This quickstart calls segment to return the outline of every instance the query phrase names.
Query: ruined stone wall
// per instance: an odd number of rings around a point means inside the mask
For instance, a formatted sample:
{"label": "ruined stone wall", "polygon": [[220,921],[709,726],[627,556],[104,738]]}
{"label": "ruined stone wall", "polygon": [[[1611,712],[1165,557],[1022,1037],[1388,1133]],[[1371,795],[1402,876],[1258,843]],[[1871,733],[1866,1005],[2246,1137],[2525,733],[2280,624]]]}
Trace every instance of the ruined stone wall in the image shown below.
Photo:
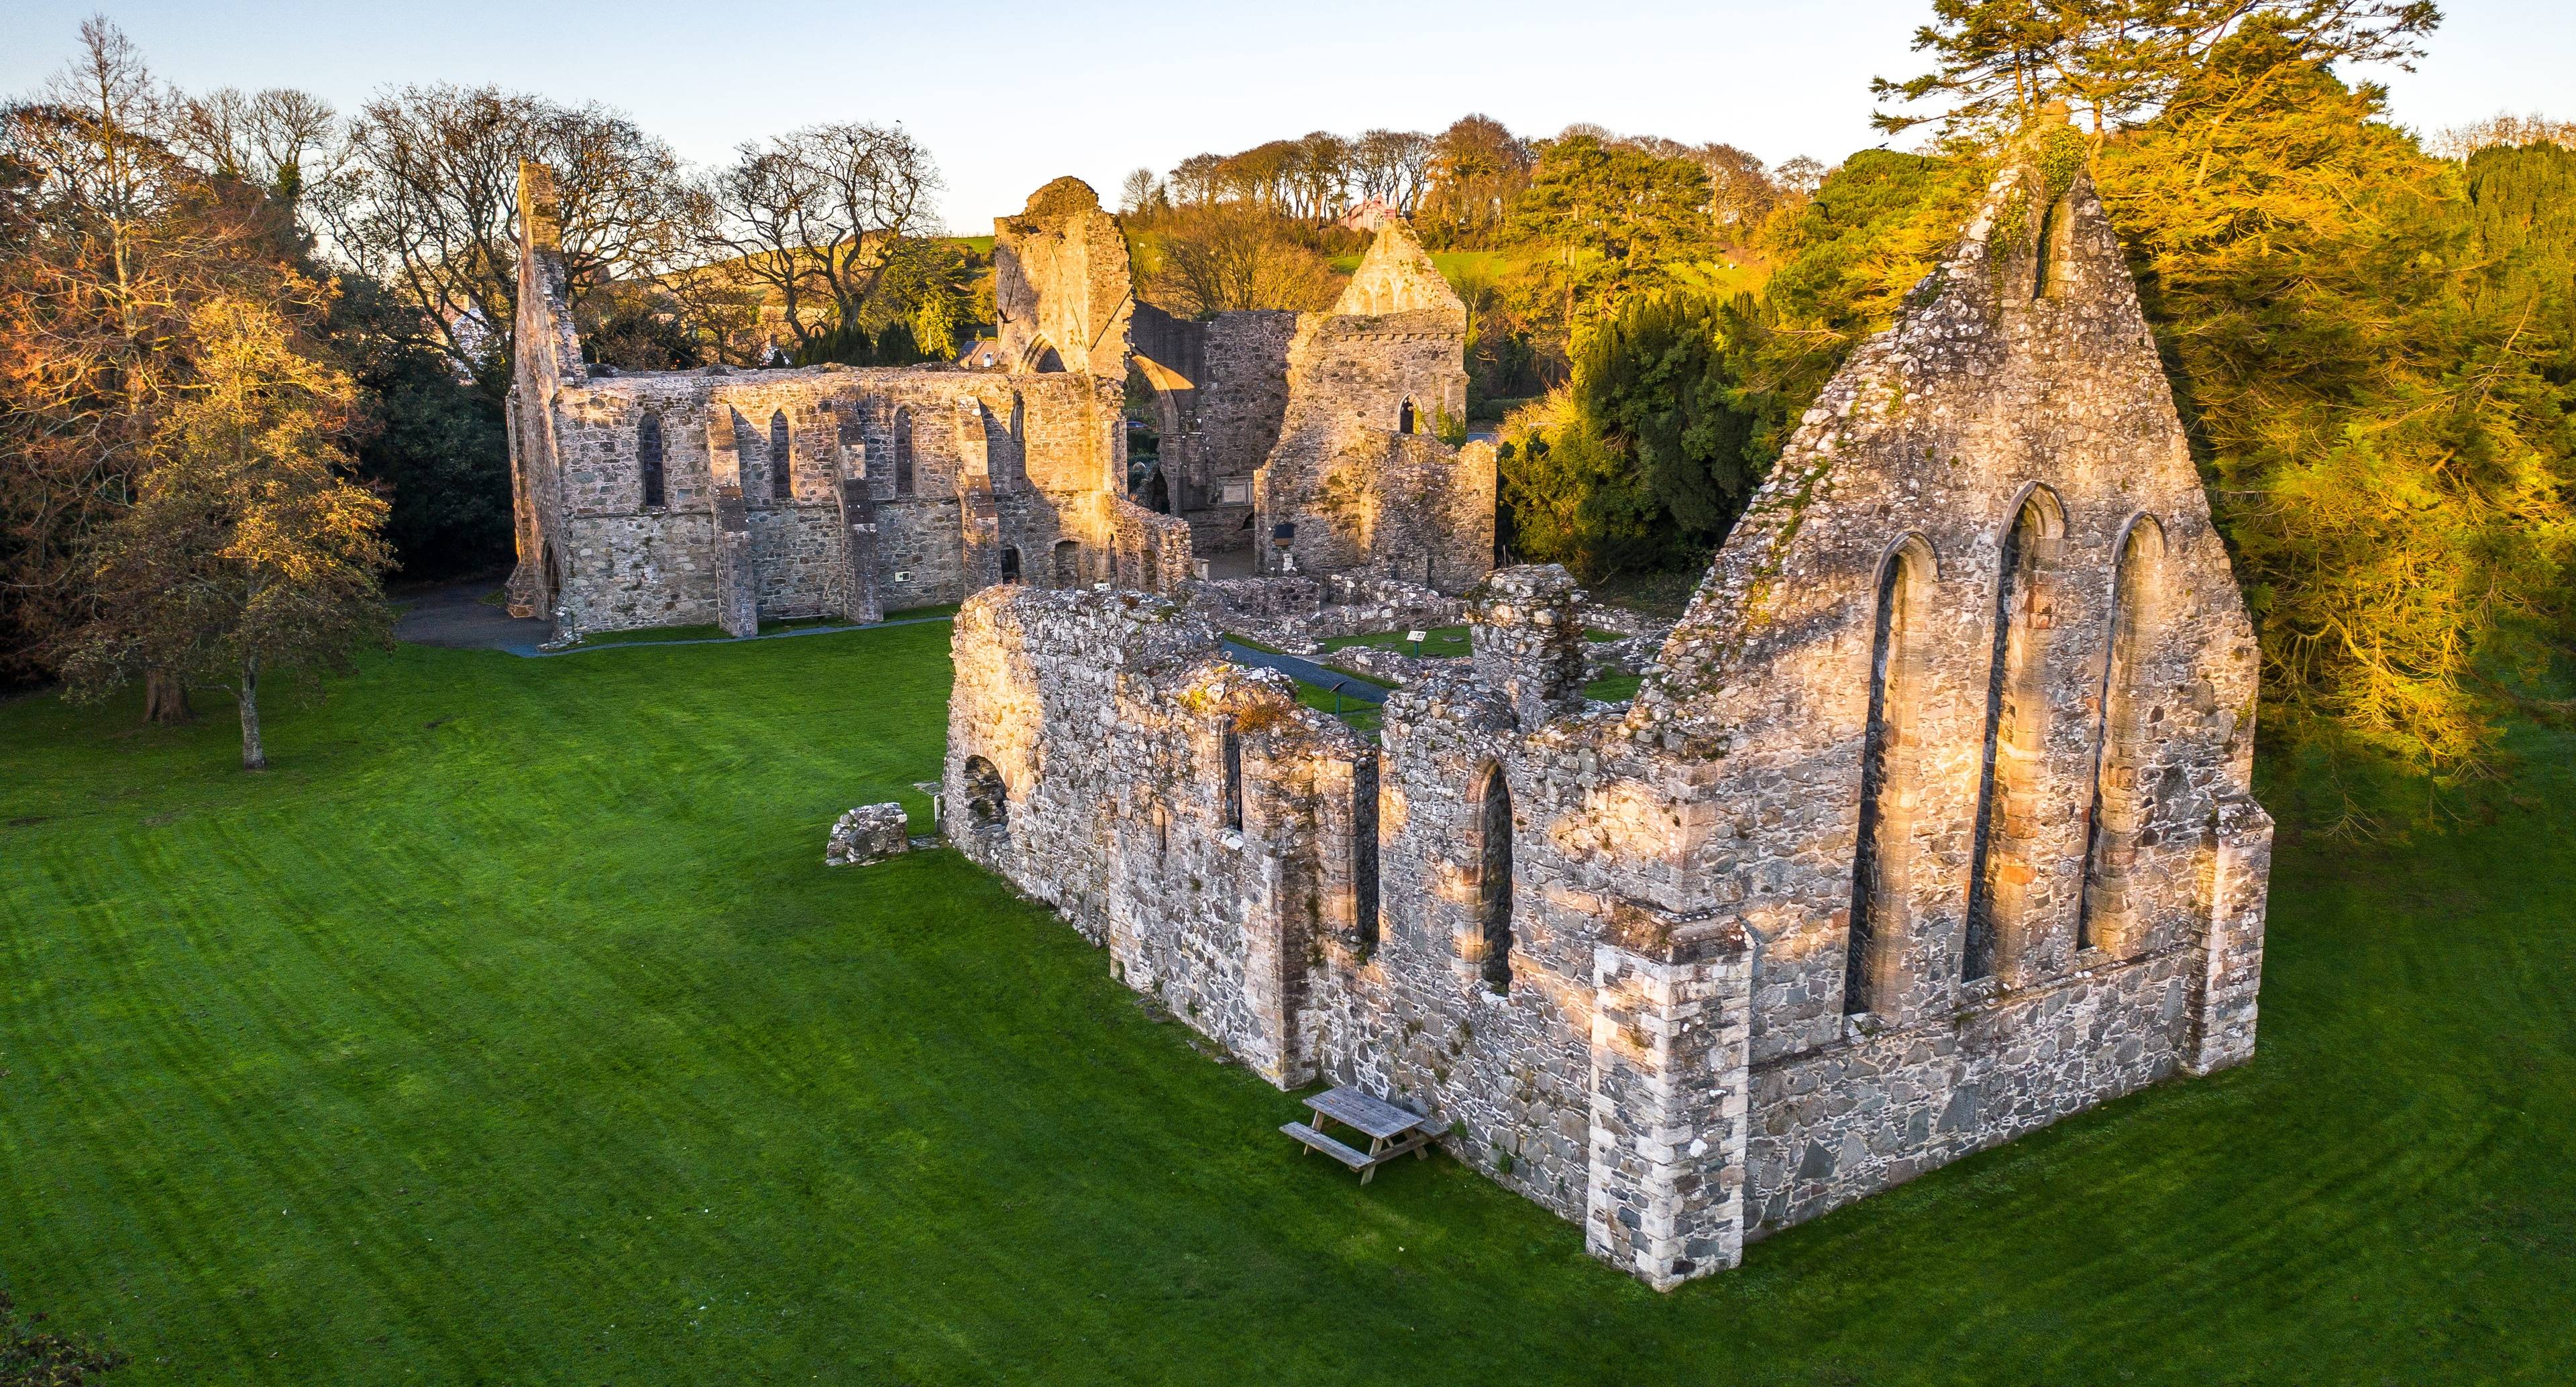
{"label": "ruined stone wall", "polygon": [[[1250,483],[1278,441],[1287,402],[1289,346],[1297,334],[1300,314],[1259,310],[1217,314],[1205,324],[1204,374],[1197,379],[1196,429],[1187,509],[1208,510],[1220,547],[1239,548],[1253,537],[1239,525],[1250,513]],[[1228,500],[1227,483],[1234,483],[1241,499]]]}
{"label": "ruined stone wall", "polygon": [[568,302],[569,279],[562,257],[560,199],[551,169],[522,160],[518,196],[520,225],[513,381],[505,409],[513,484],[514,538],[517,563],[507,587],[510,612],[520,618],[551,614],[557,604],[561,545],[551,545],[545,519],[562,511],[562,472],[550,420],[558,391],[587,374]]}
{"label": "ruined stone wall", "polygon": [[[963,851],[1058,909],[1089,938],[1108,947],[1117,975],[1278,1082],[1296,1082],[1312,1065],[1300,1019],[1320,878],[1312,803],[1318,770],[1366,754],[1345,726],[1297,705],[1284,677],[1216,660],[1213,633],[1170,600],[1137,595],[993,589],[968,602],[958,617],[943,827]],[[1001,796],[977,789],[988,765]],[[1233,739],[1235,774],[1226,772],[1228,738]]]}
{"label": "ruined stone wall", "polygon": [[[1467,592],[1473,656],[1392,693],[1375,754],[1268,682],[1212,663],[1207,624],[1132,595],[984,593],[960,617],[948,785],[952,820],[977,854],[1111,944],[1119,971],[1283,1085],[1317,1072],[1447,1119],[1452,1153],[1584,1227],[1591,1251],[1660,1287],[1731,1264],[1753,1238],[2161,1078],[2244,1061],[2254,1044],[2271,824],[2249,795],[2256,650],[2115,238],[2087,182],[2049,188],[2031,163],[2011,169],[1897,328],[1863,345],[1823,392],[1626,706],[1585,701],[1584,599],[1560,569],[1505,569]],[[1333,421],[1335,392],[1294,371],[1286,426],[1262,482],[1287,514],[1325,491],[1311,465],[1367,431]],[[1206,585],[1202,610],[1312,622],[1324,587]],[[1024,842],[998,843],[968,815],[980,756],[1038,813]],[[1397,296],[1421,276],[1386,273],[1367,292]]]}
{"label": "ruined stone wall", "polygon": [[[1685,939],[1628,900],[1619,853],[1662,850],[1669,832],[1651,796],[1618,780],[1589,749],[1616,716],[1605,704],[1557,727],[1524,726],[1508,699],[1464,672],[1397,692],[1387,706],[1383,746],[1372,751],[1335,721],[1294,705],[1283,680],[1213,660],[1213,630],[1176,607],[1137,596],[994,590],[970,599],[958,620],[945,799],[951,834],[967,852],[1057,908],[1109,951],[1116,974],[1283,1085],[1320,1075],[1390,1097],[1452,1123],[1443,1143],[1459,1158],[1595,1233],[1601,1254],[1665,1285],[1698,1260],[1724,1265],[1742,1244],[1733,1190],[1694,1177],[1742,1150],[1745,949],[1722,925]],[[1580,658],[1563,658],[1574,589],[1552,569],[1515,609],[1482,613],[1515,632],[1497,657],[1557,683],[1530,707],[1540,713],[1579,705]],[[1488,786],[1508,786],[1508,867],[1497,876],[1484,834]],[[978,763],[993,766],[1005,810],[979,814]],[[1488,923],[1508,920],[1508,979],[1495,975]],[[1227,811],[1226,736],[1236,739],[1239,819]]]}
{"label": "ruined stone wall", "polygon": [[[840,487],[845,478],[862,481],[876,526],[875,575],[882,611],[959,600],[968,589],[958,496],[971,471],[989,478],[1000,527],[996,544],[1021,550],[1025,581],[1052,583],[1058,543],[1075,540],[1082,582],[1110,576],[1114,543],[1098,480],[1122,447],[1099,380],[1069,373],[1014,377],[924,369],[822,367],[791,371],[655,373],[599,376],[558,391],[550,437],[563,460],[554,523],[570,625],[588,631],[715,621],[719,570],[710,546],[714,470],[709,411],[726,410],[749,532],[757,614],[767,620],[843,611],[847,553]],[[659,422],[665,505],[645,508],[639,452],[647,413]],[[898,432],[909,461],[910,491],[897,490]],[[773,421],[784,418],[787,456],[772,457]],[[789,481],[785,499],[774,488],[782,468]]]}
{"label": "ruined stone wall", "polygon": [[1452,449],[1430,436],[1443,413],[1463,419],[1465,310],[1407,230],[1393,224],[1380,233],[1332,313],[1302,317],[1288,353],[1288,395],[1277,442],[1255,480],[1255,542],[1263,572],[1324,574],[1368,567],[1458,592],[1492,567],[1494,456],[1489,448]]}
{"label": "ruined stone wall", "polygon": [[[2182,1067],[2203,1068],[2250,1051],[2253,1003],[2243,954],[2259,947],[2260,879],[2270,828],[2250,799],[2255,648],[2114,234],[2082,178],[2052,202],[2032,167],[2012,169],[1900,327],[1865,344],[1819,399],[1668,641],[1622,732],[1629,741],[1709,766],[1710,779],[1677,808],[1690,832],[1670,887],[1672,903],[1712,902],[1741,920],[1757,945],[1750,1061],[1759,1077],[1749,1199],[1764,1228],[1793,1222]],[[2106,747],[2106,697],[2151,731]],[[2115,673],[2109,651],[2123,627],[2132,653]]]}
{"label": "ruined stone wall", "polygon": [[1123,381],[1128,365],[1128,316],[1133,306],[1130,259],[1122,228],[1101,208],[1095,192],[1079,179],[1063,176],[1033,193],[1021,216],[995,219],[996,334],[1014,371],[1037,373],[1063,371]]}

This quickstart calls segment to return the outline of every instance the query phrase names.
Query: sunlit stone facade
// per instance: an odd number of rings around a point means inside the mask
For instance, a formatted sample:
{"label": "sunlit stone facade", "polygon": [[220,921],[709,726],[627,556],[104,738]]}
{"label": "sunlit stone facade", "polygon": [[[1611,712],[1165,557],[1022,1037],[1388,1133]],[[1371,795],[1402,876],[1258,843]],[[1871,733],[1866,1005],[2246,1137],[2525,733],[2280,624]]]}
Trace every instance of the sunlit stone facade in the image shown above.
{"label": "sunlit stone facade", "polygon": [[958,618],[943,829],[963,850],[1063,912],[1121,976],[1278,1084],[1349,1083],[1448,1120],[1451,1154],[1583,1227],[1594,1253],[1660,1287],[1736,1264],[1752,1239],[2152,1082],[2245,1061],[2253,1050],[2271,823],[2250,795],[2256,649],[2115,237],[2083,177],[2053,198],[2033,167],[2011,167],[1896,327],[1863,345],[1822,394],[1627,705],[1586,702],[1579,595],[1558,569],[1504,569],[1466,593],[1475,657],[1394,693],[1376,746],[1296,702],[1284,680],[1219,660],[1212,630],[1179,601],[1150,594],[992,590]]}

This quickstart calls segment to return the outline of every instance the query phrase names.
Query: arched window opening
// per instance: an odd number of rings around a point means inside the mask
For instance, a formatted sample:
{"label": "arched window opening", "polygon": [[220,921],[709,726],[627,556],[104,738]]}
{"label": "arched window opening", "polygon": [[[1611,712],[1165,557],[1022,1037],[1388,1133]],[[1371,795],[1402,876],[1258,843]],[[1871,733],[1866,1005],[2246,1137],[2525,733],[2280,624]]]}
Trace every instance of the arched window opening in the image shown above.
{"label": "arched window opening", "polygon": [[1375,757],[1366,757],[1353,766],[1351,818],[1351,869],[1353,874],[1354,940],[1363,951],[1375,948],[1379,941],[1379,908],[1378,809],[1379,771]]}
{"label": "arched window opening", "polygon": [[1511,980],[1513,887],[1512,810],[1507,783],[1499,765],[1487,768],[1478,796],[1477,841],[1478,912],[1482,947],[1481,969],[1483,982],[1490,992],[1507,993]]}
{"label": "arched window opening", "polygon": [[2095,787],[2087,828],[2086,868],[2077,925],[2077,949],[2125,945],[2125,926],[2134,919],[2129,881],[2144,827],[2155,805],[2146,766],[2148,749],[2142,682],[2144,660],[2158,633],[2164,544],[2159,524],[2144,514],[2130,522],[2116,564],[2095,760]]}
{"label": "arched window opening", "polygon": [[1022,397],[1017,391],[1012,394],[1009,421],[1009,435],[1013,442],[1022,442],[1025,438],[1025,405]]}
{"label": "arched window opening", "polygon": [[2043,213],[2037,236],[2031,297],[2036,299],[2053,295],[2065,284],[2067,262],[2071,252],[2071,195],[2063,196]]}
{"label": "arched window opening", "polygon": [[1063,539],[1056,543],[1053,550],[1053,584],[1060,589],[1069,589],[1079,586],[1079,543],[1072,539]]}
{"label": "arched window opening", "polygon": [[645,413],[638,423],[637,454],[642,497],[641,506],[647,510],[666,506],[663,435],[659,414]]}
{"label": "arched window opening", "polygon": [[2043,687],[2047,636],[2052,619],[2049,574],[2064,531],[2063,511],[2046,487],[2033,487],[2020,504],[1999,556],[1978,805],[1974,832],[1963,972],[1971,980],[1991,976],[2021,945],[2029,885],[2035,874],[2030,851],[2038,806],[2035,801],[2047,709]]}
{"label": "arched window opening", "polygon": [[1007,787],[992,762],[980,756],[970,756],[964,765],[963,784],[970,823],[978,829],[990,831],[1008,831]]}
{"label": "arched window opening", "polygon": [[897,408],[893,422],[893,494],[900,496],[913,496],[915,487],[912,419],[908,408]]}
{"label": "arched window opening", "polygon": [[1000,581],[1005,584],[1016,584],[1022,580],[1022,562],[1020,552],[1016,546],[1005,546],[1000,553]]}
{"label": "arched window opening", "polygon": [[789,429],[786,414],[781,410],[773,414],[769,431],[770,496],[773,501],[789,501],[793,495]]}
{"label": "arched window opening", "polygon": [[1399,416],[1398,433],[1409,434],[1416,432],[1416,413],[1414,403],[1407,397],[1401,404]]}
{"label": "arched window opening", "polygon": [[1885,981],[1891,959],[1900,950],[1910,916],[1905,888],[1906,850],[1911,841],[1914,792],[1914,727],[1922,679],[1920,641],[1922,586],[1933,575],[1929,547],[1918,537],[1910,537],[1885,557],[1878,582],[1867,720],[1861,763],[1861,788],[1846,955],[1844,1013],[1859,1014],[1878,1010],[1888,1001]]}
{"label": "arched window opening", "polygon": [[1222,811],[1224,828],[1240,831],[1244,823],[1244,800],[1240,740],[1237,734],[1228,731],[1222,738]]}
{"label": "arched window opening", "polygon": [[1158,801],[1153,804],[1150,817],[1154,836],[1155,850],[1158,860],[1167,855],[1169,848],[1169,814],[1167,808]]}

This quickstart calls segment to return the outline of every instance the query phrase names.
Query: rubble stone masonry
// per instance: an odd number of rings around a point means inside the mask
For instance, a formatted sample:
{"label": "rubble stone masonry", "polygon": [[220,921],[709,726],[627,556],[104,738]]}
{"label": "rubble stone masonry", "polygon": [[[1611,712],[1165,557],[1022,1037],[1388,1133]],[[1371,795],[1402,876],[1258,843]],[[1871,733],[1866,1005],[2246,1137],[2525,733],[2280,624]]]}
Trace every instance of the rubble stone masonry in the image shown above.
{"label": "rubble stone masonry", "polygon": [[[1401,227],[1382,233],[1335,314],[1235,313],[1186,322],[1136,301],[1124,232],[1079,179],[1056,179],[994,228],[999,369],[819,367],[622,374],[586,363],[572,320],[552,171],[523,164],[517,354],[509,415],[519,565],[508,588],[514,614],[551,616],[559,639],[594,631],[708,623],[748,636],[764,621],[825,615],[861,622],[1012,581],[1062,589],[1099,583],[1163,592],[1189,580],[1202,556],[1253,548],[1259,475],[1279,476],[1283,524],[1306,526],[1305,572],[1371,570],[1457,592],[1491,568],[1494,481],[1491,449],[1453,450],[1427,434],[1440,410],[1463,412],[1463,310]],[[1179,514],[1153,512],[1128,497],[1125,396],[1131,372],[1142,374],[1160,397]],[[1417,433],[1404,432],[1407,401],[1419,401]],[[1288,416],[1301,421],[1292,447],[1281,434]]]}
{"label": "rubble stone masonry", "polygon": [[[2248,1060],[2254,1044],[2271,823],[2250,795],[2256,648],[2116,240],[2084,175],[2056,188],[2028,161],[2007,167],[1950,257],[1827,386],[1625,705],[1586,701],[1583,595],[1556,569],[1433,569],[1434,586],[1463,591],[1474,650],[1391,693],[1377,745],[1296,703],[1281,676],[1226,665],[1204,614],[1267,609],[1259,595],[995,590],[973,596],[958,619],[943,828],[965,852],[1064,912],[1128,982],[1283,1086],[1330,1078],[1447,1119],[1452,1154],[1580,1226],[1593,1253],[1661,1288],[1736,1264],[1744,1243],[2146,1084]],[[1351,341],[1445,331],[1448,311],[1386,239],[1392,264],[1341,322],[1301,326],[1281,440],[1262,474],[1264,520],[1289,525],[1299,572],[1387,557],[1365,514],[1336,511],[1336,475],[1408,444],[1380,405],[1448,400],[1435,354],[1347,355]],[[1309,591],[1271,604],[1290,622],[1316,603]]]}

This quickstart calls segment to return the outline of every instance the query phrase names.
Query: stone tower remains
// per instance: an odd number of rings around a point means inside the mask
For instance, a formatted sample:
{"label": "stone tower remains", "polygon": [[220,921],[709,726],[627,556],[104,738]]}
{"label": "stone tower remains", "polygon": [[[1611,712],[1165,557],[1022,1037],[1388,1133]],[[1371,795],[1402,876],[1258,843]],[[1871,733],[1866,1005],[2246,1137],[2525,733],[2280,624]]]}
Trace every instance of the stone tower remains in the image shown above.
{"label": "stone tower remains", "polygon": [[[1331,1078],[1448,1119],[1453,1154],[1585,1229],[1591,1251],[1659,1287],[1734,1265],[1753,1239],[2150,1083],[2243,1062],[2253,1054],[2271,824],[2251,795],[2256,647],[2115,236],[2085,176],[2059,187],[2030,160],[2011,165],[1895,327],[1863,344],[1822,392],[1628,704],[1584,700],[1573,588],[1555,569],[1506,569],[1470,592],[1474,659],[1392,693],[1377,745],[1296,702],[1281,676],[1233,667],[1185,607],[1155,594],[992,590],[969,601],[956,623],[945,829],[965,852],[1052,904],[1109,954],[1112,970],[1282,1086]],[[1448,403],[1443,376],[1404,355],[1452,321],[1400,241],[1332,322],[1301,324],[1291,354],[1312,369],[1293,389],[1260,503],[1298,527],[1288,552],[1350,560],[1368,527],[1332,510],[1330,545],[1306,549],[1308,518],[1352,497],[1330,479],[1396,437],[1377,416],[1304,409],[1302,387]],[[1362,369],[1342,353],[1359,339],[1402,342]]]}

